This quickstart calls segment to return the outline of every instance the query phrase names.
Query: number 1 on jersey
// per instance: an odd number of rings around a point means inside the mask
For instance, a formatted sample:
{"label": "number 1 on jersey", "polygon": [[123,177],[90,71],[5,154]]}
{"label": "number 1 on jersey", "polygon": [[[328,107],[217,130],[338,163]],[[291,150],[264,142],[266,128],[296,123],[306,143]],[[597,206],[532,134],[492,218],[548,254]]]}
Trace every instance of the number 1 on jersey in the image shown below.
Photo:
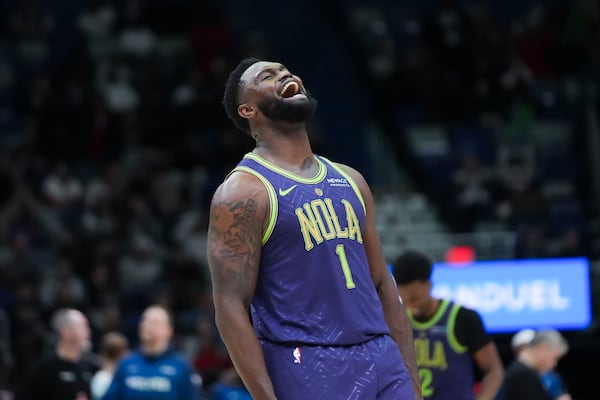
{"label": "number 1 on jersey", "polygon": [[343,244],[337,244],[335,251],[339,258],[346,282],[346,286],[348,289],[352,289],[356,287],[355,283],[354,283],[351,271],[347,259],[345,251]]}

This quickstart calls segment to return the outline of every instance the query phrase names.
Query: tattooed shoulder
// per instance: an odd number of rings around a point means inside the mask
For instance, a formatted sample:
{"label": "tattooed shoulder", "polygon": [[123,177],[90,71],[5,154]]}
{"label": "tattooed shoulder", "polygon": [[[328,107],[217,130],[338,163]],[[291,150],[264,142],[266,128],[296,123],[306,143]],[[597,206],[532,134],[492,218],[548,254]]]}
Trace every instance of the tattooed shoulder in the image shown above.
{"label": "tattooed shoulder", "polygon": [[224,201],[213,205],[211,209],[211,215],[210,234],[212,234],[214,240],[218,240],[222,246],[223,252],[221,255],[227,259],[240,257],[248,247],[256,245],[256,222],[257,202],[253,199],[231,201],[229,202]]}
{"label": "tattooed shoulder", "polygon": [[213,201],[210,218],[209,233],[209,261],[216,289],[244,290],[244,286],[255,282],[260,254],[261,244],[261,229],[257,219],[258,203],[254,198],[242,199],[230,201],[222,200]]}

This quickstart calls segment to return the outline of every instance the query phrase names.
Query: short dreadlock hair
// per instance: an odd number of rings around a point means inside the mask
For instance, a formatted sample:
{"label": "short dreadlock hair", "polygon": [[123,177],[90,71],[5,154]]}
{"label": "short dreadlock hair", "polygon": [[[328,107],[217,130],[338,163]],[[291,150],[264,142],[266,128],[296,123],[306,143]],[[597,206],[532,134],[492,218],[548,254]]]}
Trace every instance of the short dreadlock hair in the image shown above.
{"label": "short dreadlock hair", "polygon": [[240,81],[243,74],[250,66],[262,60],[251,57],[243,59],[229,75],[225,85],[224,95],[222,102],[227,115],[232,121],[237,128],[246,133],[250,134],[250,127],[247,119],[241,117],[238,113]]}
{"label": "short dreadlock hair", "polygon": [[397,284],[400,285],[409,284],[418,281],[424,282],[431,279],[433,264],[431,260],[425,255],[420,252],[413,250],[405,250],[392,264],[393,274]]}

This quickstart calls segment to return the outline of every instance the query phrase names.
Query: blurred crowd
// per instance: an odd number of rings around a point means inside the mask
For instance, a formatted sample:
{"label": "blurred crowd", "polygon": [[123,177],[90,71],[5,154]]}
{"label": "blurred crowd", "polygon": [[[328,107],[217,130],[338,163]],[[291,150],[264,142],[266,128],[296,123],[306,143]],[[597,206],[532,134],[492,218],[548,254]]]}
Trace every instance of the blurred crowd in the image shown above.
{"label": "blurred crowd", "polygon": [[600,34],[600,10],[596,1],[577,1],[519,2],[446,0],[402,3],[382,0],[375,3],[349,0],[341,3],[353,4],[347,13],[348,25],[357,45],[356,51],[363,61],[361,70],[373,100],[373,106],[403,164],[410,171],[418,189],[425,191],[435,203],[452,230],[460,233],[491,229],[516,231],[520,235],[515,256],[524,257],[600,255],[598,197],[593,185],[592,137],[600,134],[589,118],[597,118],[598,108],[595,97],[600,77],[600,52],[597,45]]}
{"label": "blurred crowd", "polygon": [[207,209],[213,189],[251,144],[226,119],[220,105],[224,81],[231,66],[244,53],[232,44],[232,34],[218,7],[208,2],[80,1],[80,10],[63,10],[59,1],[54,6],[30,0],[2,4],[0,42],[0,148],[2,153],[0,165],[0,315],[2,319],[0,358],[0,387],[12,387],[37,358],[52,347],[53,336],[48,324],[50,314],[61,306],[82,309],[89,318],[96,345],[105,331],[122,331],[135,346],[140,311],[150,303],[166,305],[175,313],[176,342],[208,384],[230,363],[214,328],[206,254]]}
{"label": "blurred crowd", "polygon": [[[73,1],[68,4],[23,0],[0,3],[0,308],[0,388],[11,388],[39,355],[52,349],[54,337],[49,328],[49,316],[60,307],[72,307],[83,311],[89,319],[95,348],[104,332],[121,331],[135,348],[140,312],[149,304],[162,304],[173,310],[177,347],[187,356],[208,387],[231,365],[214,326],[206,252],[207,209],[212,192],[243,153],[251,149],[251,140],[233,128],[221,109],[222,88],[228,72],[243,56],[270,57],[269,45],[257,31],[237,38],[218,2],[182,0]],[[365,18],[359,1],[348,2],[349,19],[370,23],[355,25],[355,43],[364,61],[364,83],[378,117],[418,186],[440,204],[454,231],[473,231],[479,222],[492,220],[524,233],[516,256],[575,255],[594,254],[591,222],[598,211],[590,187],[589,160],[574,155],[586,147],[584,79],[597,79],[600,59],[597,48],[598,12],[594,2],[576,2],[569,6],[533,8],[520,19],[499,21],[483,4],[466,8],[445,0],[424,13]],[[544,158],[532,133],[535,120],[547,117],[567,123],[571,145]],[[410,143],[409,126],[432,123],[449,132],[448,151],[420,155]],[[548,236],[561,243],[548,249]],[[554,193],[543,185],[554,181]]]}

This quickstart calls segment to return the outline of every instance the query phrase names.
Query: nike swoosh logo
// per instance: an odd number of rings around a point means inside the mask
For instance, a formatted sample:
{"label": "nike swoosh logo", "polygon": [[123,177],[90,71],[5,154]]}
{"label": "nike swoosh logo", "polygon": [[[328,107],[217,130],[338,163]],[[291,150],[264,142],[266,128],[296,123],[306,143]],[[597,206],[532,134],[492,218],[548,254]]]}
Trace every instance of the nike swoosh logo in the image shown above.
{"label": "nike swoosh logo", "polygon": [[279,188],[279,194],[282,196],[286,196],[288,194],[298,186],[296,185],[294,185],[284,190],[281,188]]}

